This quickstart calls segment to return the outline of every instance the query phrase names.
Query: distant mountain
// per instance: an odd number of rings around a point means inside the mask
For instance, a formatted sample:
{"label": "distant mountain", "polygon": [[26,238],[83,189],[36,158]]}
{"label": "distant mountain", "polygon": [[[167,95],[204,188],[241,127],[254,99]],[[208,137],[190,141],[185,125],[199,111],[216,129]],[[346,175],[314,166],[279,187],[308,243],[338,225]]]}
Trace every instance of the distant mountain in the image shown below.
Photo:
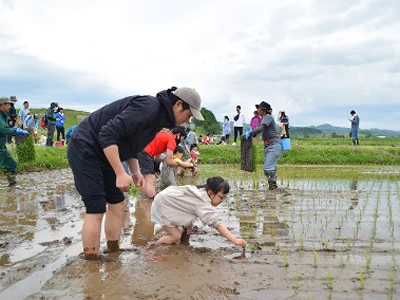
{"label": "distant mountain", "polygon": [[[361,129],[360,132],[361,134],[365,134],[373,136],[379,136],[396,137],[400,137],[400,131],[389,130],[373,128],[374,129]],[[313,128],[321,131],[324,133],[348,134],[350,132],[350,128],[333,126],[329,124],[324,124],[316,126],[311,126],[308,128]]]}
{"label": "distant mountain", "polygon": [[[339,135],[343,135],[347,137],[350,131],[350,128],[333,126],[329,124],[321,124],[323,125],[303,127],[290,126],[290,136],[315,136],[335,133]],[[365,130],[361,129],[360,134],[371,136],[379,136],[396,137],[400,137],[400,131],[389,130],[373,128],[374,129],[369,129]],[[250,129],[249,123],[244,123],[244,132]],[[233,135],[233,122],[231,122],[232,130]],[[222,129],[222,122],[218,122],[221,127]]]}

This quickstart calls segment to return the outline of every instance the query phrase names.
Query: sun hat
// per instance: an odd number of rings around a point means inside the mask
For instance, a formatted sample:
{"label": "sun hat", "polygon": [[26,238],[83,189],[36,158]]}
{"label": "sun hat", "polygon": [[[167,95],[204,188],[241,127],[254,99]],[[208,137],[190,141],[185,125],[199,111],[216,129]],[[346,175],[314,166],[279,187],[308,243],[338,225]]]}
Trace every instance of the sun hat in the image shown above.
{"label": "sun hat", "polygon": [[0,97],[0,104],[14,103],[12,102],[14,101],[12,101],[7,97]]}
{"label": "sun hat", "polygon": [[18,101],[16,96],[10,96],[10,100],[15,103],[16,102]]}
{"label": "sun hat", "polygon": [[260,108],[264,110],[272,110],[272,109],[269,103],[268,103],[264,101],[263,101],[259,104],[254,106],[258,109],[259,108]]}
{"label": "sun hat", "polygon": [[173,94],[183,101],[187,103],[190,107],[190,109],[194,118],[201,121],[204,121],[204,118],[200,111],[201,107],[201,98],[198,92],[194,89],[186,87],[181,87],[172,92]]}

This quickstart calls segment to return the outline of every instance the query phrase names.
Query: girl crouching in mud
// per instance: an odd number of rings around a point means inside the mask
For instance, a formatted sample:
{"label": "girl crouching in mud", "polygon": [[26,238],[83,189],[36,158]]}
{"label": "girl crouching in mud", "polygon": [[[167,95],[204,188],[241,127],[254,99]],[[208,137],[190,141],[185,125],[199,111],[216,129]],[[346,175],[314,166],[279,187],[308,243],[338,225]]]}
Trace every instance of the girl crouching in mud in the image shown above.
{"label": "girl crouching in mud", "polygon": [[177,226],[182,226],[187,229],[187,234],[191,234],[192,225],[196,218],[199,218],[203,224],[211,226],[217,229],[220,234],[235,244],[244,247],[246,246],[246,241],[235,237],[221,222],[216,208],[229,193],[230,187],[228,183],[222,177],[213,177],[207,179],[206,184],[202,186],[194,186],[190,185],[182,186],[170,186],[157,194],[152,205],[151,212],[151,218],[152,222],[159,224],[167,231],[168,235],[161,237],[157,243],[172,244],[177,242],[183,238],[182,232]]}

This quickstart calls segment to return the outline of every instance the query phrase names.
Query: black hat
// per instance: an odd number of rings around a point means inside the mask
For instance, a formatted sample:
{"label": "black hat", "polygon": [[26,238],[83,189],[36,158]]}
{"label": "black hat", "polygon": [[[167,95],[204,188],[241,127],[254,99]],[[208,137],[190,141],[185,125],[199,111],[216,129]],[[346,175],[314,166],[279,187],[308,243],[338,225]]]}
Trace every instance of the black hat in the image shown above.
{"label": "black hat", "polygon": [[10,100],[13,102],[17,102],[17,97],[15,96],[10,96]]}
{"label": "black hat", "polygon": [[260,108],[264,110],[272,110],[272,109],[269,103],[268,103],[264,101],[262,101],[259,105],[255,105],[255,106],[257,109]]}

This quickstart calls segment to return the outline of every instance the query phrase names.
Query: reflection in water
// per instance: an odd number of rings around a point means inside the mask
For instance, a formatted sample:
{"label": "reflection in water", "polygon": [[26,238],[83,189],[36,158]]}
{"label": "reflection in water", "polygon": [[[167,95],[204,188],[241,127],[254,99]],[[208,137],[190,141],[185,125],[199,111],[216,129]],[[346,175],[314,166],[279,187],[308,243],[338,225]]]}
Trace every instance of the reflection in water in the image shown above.
{"label": "reflection in water", "polygon": [[350,183],[350,190],[351,194],[350,199],[352,204],[352,208],[356,207],[358,204],[358,193],[357,189],[358,185],[358,181],[355,179],[353,179]]}
{"label": "reflection in water", "polygon": [[132,236],[132,244],[139,246],[145,246],[153,238],[154,234],[154,228],[155,224],[151,222],[151,210],[152,200],[137,200],[136,203],[135,212],[134,214],[136,219]]}
{"label": "reflection in water", "polygon": [[0,198],[0,229],[5,230],[7,229],[27,239],[33,239],[34,236],[33,231],[37,223],[38,214],[36,205],[35,204],[37,193],[27,194],[11,195],[4,197]]}
{"label": "reflection in water", "polygon": [[[263,226],[263,235],[270,235],[271,237],[278,236],[287,236],[289,232],[287,224],[278,218],[278,213],[280,210],[278,202],[277,194],[273,192],[266,194],[265,201],[266,205],[263,216],[264,217]],[[276,243],[272,243],[273,245]]]}

